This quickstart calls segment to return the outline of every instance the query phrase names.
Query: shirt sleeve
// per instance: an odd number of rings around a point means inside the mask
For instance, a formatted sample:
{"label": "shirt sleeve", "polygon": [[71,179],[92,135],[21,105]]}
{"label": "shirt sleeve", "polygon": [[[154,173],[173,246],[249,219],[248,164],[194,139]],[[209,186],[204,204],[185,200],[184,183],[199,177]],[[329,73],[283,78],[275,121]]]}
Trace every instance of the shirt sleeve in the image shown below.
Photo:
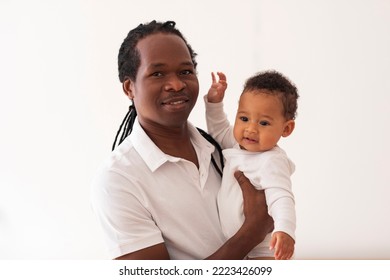
{"label": "shirt sleeve", "polygon": [[228,148],[232,148],[236,143],[233,133],[233,128],[230,124],[224,111],[223,106],[223,102],[215,103],[209,103],[205,95],[204,99],[206,111],[206,120],[208,132],[221,146],[224,149]]}
{"label": "shirt sleeve", "polygon": [[137,182],[115,170],[102,170],[92,183],[91,196],[91,202],[93,210],[102,227],[104,237],[109,249],[109,254],[111,258],[116,258],[129,253],[164,242],[160,231],[153,220],[150,213],[145,207],[142,201],[142,194],[138,191]]}
{"label": "shirt sleeve", "polygon": [[[274,220],[274,232],[279,231],[287,233],[295,240],[296,220],[295,201],[292,189],[291,176],[295,168],[294,164],[283,154],[279,153],[275,155],[271,153],[269,157],[257,172],[259,174],[248,174],[248,178],[251,178],[252,183],[256,186],[261,186],[261,188],[265,190],[266,199],[270,216],[272,216]],[[254,173],[257,170],[253,170]]]}

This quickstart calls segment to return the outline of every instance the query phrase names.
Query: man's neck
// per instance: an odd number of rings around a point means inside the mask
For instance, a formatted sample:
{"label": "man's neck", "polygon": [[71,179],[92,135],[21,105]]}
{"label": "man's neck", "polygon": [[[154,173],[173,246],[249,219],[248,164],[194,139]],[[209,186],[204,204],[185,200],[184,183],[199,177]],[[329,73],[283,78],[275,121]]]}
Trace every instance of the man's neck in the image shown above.
{"label": "man's neck", "polygon": [[146,133],[159,149],[166,154],[176,157],[182,158],[187,160],[195,164],[198,168],[199,166],[197,157],[196,152],[191,141],[190,133],[187,122],[180,126],[174,127],[165,127],[157,125],[141,124]]}

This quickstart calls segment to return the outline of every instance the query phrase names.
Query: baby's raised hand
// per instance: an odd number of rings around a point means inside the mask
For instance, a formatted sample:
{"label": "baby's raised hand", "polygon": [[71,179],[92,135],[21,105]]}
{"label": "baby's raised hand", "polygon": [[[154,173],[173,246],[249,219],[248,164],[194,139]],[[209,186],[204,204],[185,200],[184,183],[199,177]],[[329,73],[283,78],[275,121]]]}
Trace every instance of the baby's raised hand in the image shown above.
{"label": "baby's raised hand", "polygon": [[213,103],[215,103],[222,102],[227,86],[226,78],[225,74],[221,72],[217,72],[217,74],[219,79],[217,82],[215,74],[213,72],[211,73],[212,77],[212,84],[208,92],[207,97],[208,102]]}

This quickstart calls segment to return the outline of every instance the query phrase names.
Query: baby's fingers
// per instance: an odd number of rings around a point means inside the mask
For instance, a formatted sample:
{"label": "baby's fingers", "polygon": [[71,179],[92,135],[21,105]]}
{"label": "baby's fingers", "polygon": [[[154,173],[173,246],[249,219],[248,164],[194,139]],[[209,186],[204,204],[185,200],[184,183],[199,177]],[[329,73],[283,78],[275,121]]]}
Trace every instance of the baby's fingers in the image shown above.
{"label": "baby's fingers", "polygon": [[211,71],[212,81],[213,84],[216,83],[216,77],[213,71],[212,73]]}
{"label": "baby's fingers", "polygon": [[217,74],[219,78],[219,82],[223,81],[221,82],[226,83],[226,75],[222,72],[217,72]]}
{"label": "baby's fingers", "polygon": [[280,260],[287,260],[291,258],[294,250],[293,247],[292,247],[287,244],[282,244],[280,243],[275,246],[275,259]]}

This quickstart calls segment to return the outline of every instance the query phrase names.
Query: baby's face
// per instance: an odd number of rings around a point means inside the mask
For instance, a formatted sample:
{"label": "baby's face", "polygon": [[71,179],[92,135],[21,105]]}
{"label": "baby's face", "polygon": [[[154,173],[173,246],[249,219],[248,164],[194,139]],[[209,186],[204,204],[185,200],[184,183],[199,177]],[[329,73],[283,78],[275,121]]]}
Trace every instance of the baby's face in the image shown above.
{"label": "baby's face", "polygon": [[283,106],[281,101],[276,95],[272,95],[259,91],[249,91],[243,93],[240,98],[239,105],[236,116],[234,127],[234,136],[241,148],[249,151],[258,152],[266,151],[276,146],[281,136],[288,136],[292,131],[288,131],[291,127],[291,123],[294,120],[286,121],[283,115]]}

